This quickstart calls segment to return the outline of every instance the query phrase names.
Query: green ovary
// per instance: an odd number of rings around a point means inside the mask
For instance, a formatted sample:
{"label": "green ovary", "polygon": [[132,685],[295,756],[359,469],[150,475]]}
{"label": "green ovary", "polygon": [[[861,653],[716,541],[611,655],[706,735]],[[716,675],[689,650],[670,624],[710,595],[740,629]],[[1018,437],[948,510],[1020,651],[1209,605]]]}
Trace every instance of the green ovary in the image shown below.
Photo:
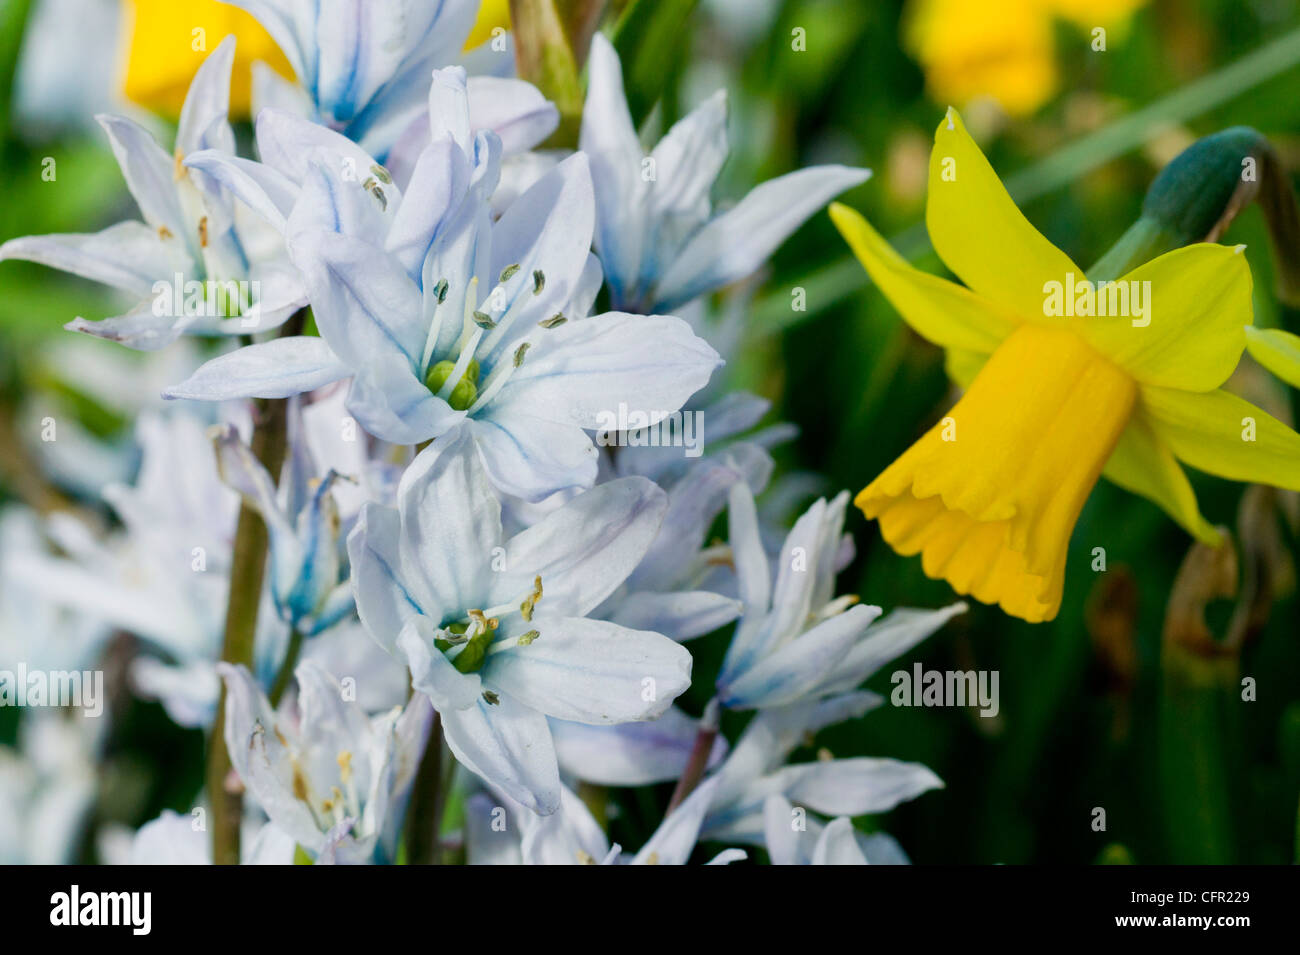
{"label": "green ovary", "polygon": [[[453,388],[447,398],[449,404],[455,410],[466,410],[473,404],[478,392],[477,386],[480,370],[479,361],[471,360],[462,376]],[[441,390],[455,369],[455,362],[448,360],[442,360],[430,367],[425,380],[426,386],[436,394]]]}

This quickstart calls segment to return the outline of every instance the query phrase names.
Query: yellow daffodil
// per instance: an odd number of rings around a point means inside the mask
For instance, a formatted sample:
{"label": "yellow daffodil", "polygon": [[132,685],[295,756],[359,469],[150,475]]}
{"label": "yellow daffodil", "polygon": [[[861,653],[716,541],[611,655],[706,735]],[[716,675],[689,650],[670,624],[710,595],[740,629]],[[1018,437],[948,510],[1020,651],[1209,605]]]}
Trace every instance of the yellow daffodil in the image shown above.
{"label": "yellow daffodil", "polygon": [[510,29],[509,0],[482,0],[475,24],[465,43],[465,50],[469,51],[492,39],[494,28]]}
{"label": "yellow daffodil", "polygon": [[124,91],[129,100],[166,116],[178,116],[193,76],[208,54],[230,33],[237,37],[230,106],[231,118],[247,118],[250,108],[251,64],[263,60],[285,77],[293,79],[293,71],[279,47],[253,17],[237,7],[211,0],[125,0],[129,45]]}
{"label": "yellow daffodil", "polygon": [[981,95],[994,98],[1012,115],[1026,115],[1035,111],[1055,93],[1058,83],[1053,21],[1060,17],[1088,31],[1098,27],[1113,29],[1124,22],[1145,0],[912,0],[905,18],[904,43],[924,69],[928,92],[936,101],[963,104]]}
{"label": "yellow daffodil", "polygon": [[1220,387],[1239,363],[1252,317],[1250,272],[1240,248],[1201,243],[1171,251],[1102,287],[1088,282],[1082,270],[1034,229],[1016,207],[953,109],[937,130],[930,165],[926,223],[934,248],[965,287],[912,268],[858,213],[837,203],[829,212],[877,286],[918,333],[947,350],[949,373],[967,390],[950,412],[857,496],[856,503],[898,553],[920,554],[926,575],[947,580],[958,591],[1032,622],[1052,619],[1060,608],[1069,535],[1099,475],[1158,504],[1195,537],[1216,544],[1219,536],[1203,517],[1179,461],[1226,478],[1300,490],[1300,434]]}

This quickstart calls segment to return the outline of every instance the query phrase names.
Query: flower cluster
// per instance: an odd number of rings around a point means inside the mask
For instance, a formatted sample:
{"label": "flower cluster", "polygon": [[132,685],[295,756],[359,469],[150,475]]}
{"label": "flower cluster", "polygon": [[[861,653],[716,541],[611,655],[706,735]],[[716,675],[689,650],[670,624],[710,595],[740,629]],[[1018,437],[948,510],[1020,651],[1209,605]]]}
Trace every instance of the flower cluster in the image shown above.
{"label": "flower cluster", "polygon": [[[460,58],[478,3],[339,4],[331,18],[296,0],[240,1],[278,43],[295,78],[254,70],[255,154],[241,154],[228,117],[235,37],[219,44],[193,78],[171,150],[128,118],[100,118],[141,217],[95,234],[38,236],[6,242],[0,257],[29,259],[117,287],[137,300],[126,315],[67,327],[139,350],[182,349],[181,336],[208,340],[208,360],[194,363],[140,419],[141,476],[104,493],[121,527],[97,538],[70,517],[50,529],[58,548],[15,524],[24,555],[4,578],[58,612],[67,658],[83,659],[121,630],[137,636],[130,683],[184,726],[211,726],[234,774],[217,780],[218,793],[243,792],[243,862],[389,863],[463,850],[470,862],[686,864],[702,840],[717,864],[747,858],[738,845],[765,847],[777,863],[905,862],[897,842],[856,830],[848,817],[882,812],[943,784],[923,765],[863,757],[791,762],[811,735],[880,704],[862,682],[965,608],[889,613],[834,590],[853,549],[844,529],[847,495],[814,502],[778,547],[756,504],[774,470],[769,448],[790,435],[781,425],[755,431],[767,403],[727,387],[721,371],[734,343],[700,333],[714,293],[751,276],[792,232],[836,195],[867,180],[867,170],[823,165],[763,183],[726,211],[715,211],[711,189],[727,157],[726,96],[713,95],[644,152],[625,99],[618,53],[600,32],[594,37],[578,149],[541,151],[560,115],[537,89],[473,53]],[[589,786],[644,786],[671,780],[678,788],[662,824],[634,855],[610,843]],[[103,852],[136,861],[213,861],[211,837],[171,811]],[[705,707],[679,705],[697,673],[689,640],[735,630]],[[0,828],[0,858],[25,853],[20,837]],[[681,441],[685,418],[704,424],[688,454]],[[721,732],[722,717],[748,723],[732,746]],[[249,551],[246,525],[266,528],[264,551]],[[231,635],[250,621],[251,644],[240,654]],[[709,536],[725,511],[726,541]]]}

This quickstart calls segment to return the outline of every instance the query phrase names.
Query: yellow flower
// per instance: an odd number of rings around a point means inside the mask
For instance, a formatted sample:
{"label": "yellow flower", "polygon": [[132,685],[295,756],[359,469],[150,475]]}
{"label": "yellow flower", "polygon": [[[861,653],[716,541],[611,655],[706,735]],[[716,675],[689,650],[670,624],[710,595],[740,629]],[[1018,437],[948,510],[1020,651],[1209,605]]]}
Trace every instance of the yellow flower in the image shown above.
{"label": "yellow flower", "polygon": [[953,109],[937,130],[930,165],[926,223],[936,251],[966,287],[914,269],[856,212],[837,203],[829,210],[835,223],[879,288],[918,333],[947,350],[947,368],[966,391],[953,410],[856,496],[856,503],[899,554],[920,554],[926,575],[948,580],[955,589],[1031,622],[1053,619],[1060,607],[1068,541],[1079,513],[1099,475],[1156,503],[1199,540],[1217,544],[1219,535],[1200,514],[1192,488],[1178,461],[1225,478],[1300,490],[1300,436],[1265,412],[1220,388],[1240,360],[1252,316],[1250,272],[1240,248],[1201,243],[1166,253],[1102,289],[1087,282],[1084,272],[1033,228],[1016,207]]}
{"label": "yellow flower", "polygon": [[509,0],[483,0],[473,28],[464,45],[466,52],[473,49],[492,39],[492,31],[499,27],[509,31],[510,26],[509,9]]}
{"label": "yellow flower", "polygon": [[293,70],[277,45],[252,16],[236,7],[212,0],[126,0],[126,18],[129,25],[129,49],[124,94],[133,102],[167,116],[178,116],[193,76],[208,54],[230,33],[237,37],[230,106],[231,118],[247,118],[250,109],[251,63],[263,60],[288,79],[293,79]]}
{"label": "yellow flower", "polygon": [[966,103],[981,95],[995,98],[1009,114],[1024,115],[1032,113],[1055,93],[1058,83],[1053,31],[1055,18],[1066,19],[1089,31],[1096,27],[1113,28],[1123,23],[1145,0],[912,0],[904,20],[904,43],[924,69],[929,95],[938,102]]}

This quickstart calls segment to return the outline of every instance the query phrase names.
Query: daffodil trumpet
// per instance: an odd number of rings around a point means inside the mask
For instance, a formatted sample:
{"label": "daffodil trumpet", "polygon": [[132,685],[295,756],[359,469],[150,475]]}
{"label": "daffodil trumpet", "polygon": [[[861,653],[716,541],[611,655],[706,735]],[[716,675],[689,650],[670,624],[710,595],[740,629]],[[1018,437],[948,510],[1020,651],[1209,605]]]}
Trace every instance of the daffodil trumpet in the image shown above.
{"label": "daffodil trumpet", "polygon": [[1140,316],[1129,306],[1081,315],[1052,307],[1060,288],[1087,289],[1099,299],[1100,268],[1089,276],[1039,233],[1018,210],[953,109],[939,125],[931,158],[926,224],[936,251],[964,286],[917,270],[900,257],[862,216],[843,205],[831,205],[831,217],[879,288],[915,331],[947,351],[947,372],[966,391],[953,408],[858,495],[855,502],[899,554],[920,556],[926,575],[947,580],[955,590],[1033,623],[1053,619],[1060,610],[1069,536],[1099,476],[1156,503],[1197,539],[1216,545],[1220,535],[1201,514],[1181,462],[1228,479],[1300,490],[1300,434],[1222,387],[1239,362],[1252,320],[1251,279],[1243,248],[1201,242],[1176,249],[1118,275],[1115,285],[1143,291]]}

